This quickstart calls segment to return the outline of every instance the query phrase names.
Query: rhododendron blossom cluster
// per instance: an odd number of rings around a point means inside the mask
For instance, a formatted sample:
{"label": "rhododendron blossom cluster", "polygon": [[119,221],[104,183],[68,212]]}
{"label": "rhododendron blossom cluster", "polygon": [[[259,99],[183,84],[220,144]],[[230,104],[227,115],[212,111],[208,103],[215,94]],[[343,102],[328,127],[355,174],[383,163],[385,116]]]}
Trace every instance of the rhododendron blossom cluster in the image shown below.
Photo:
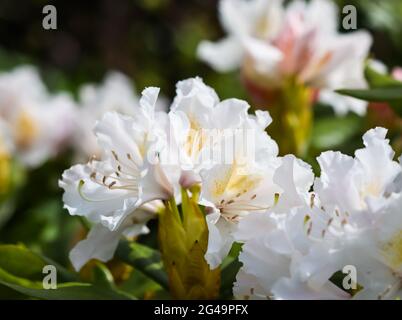
{"label": "rhododendron blossom cluster", "polygon": [[[71,11],[72,3],[47,5],[42,9],[60,7],[43,20],[59,15],[59,23],[52,31],[39,23],[40,0],[25,8],[24,14],[16,18],[13,2],[1,7],[1,25],[8,28],[0,52],[1,67],[16,66],[0,72],[0,299],[160,299],[201,300],[227,299],[250,300],[398,300],[402,299],[402,73],[399,14],[402,4],[382,1],[298,0],[221,0],[178,4],[171,1],[123,1],[117,5],[107,0]],[[209,305],[199,314],[237,314],[237,306],[245,309],[247,303]],[[162,305],[153,314],[185,314],[192,309]],[[38,66],[14,65],[20,61],[30,61]],[[33,24],[24,29],[19,23],[30,20]],[[19,52],[26,41],[28,52]]]}
{"label": "rhododendron blossom cluster", "polygon": [[[242,244],[239,260],[243,263],[233,287],[235,297],[243,299],[308,299],[395,298],[400,294],[402,261],[400,256],[402,227],[402,220],[399,211],[401,200],[401,164],[394,160],[395,155],[386,137],[387,129],[377,127],[366,132],[363,137],[364,148],[356,150],[354,157],[334,151],[326,151],[317,158],[321,172],[316,178],[309,164],[292,155],[278,156],[278,146],[264,130],[272,121],[268,112],[258,111],[251,115],[248,103],[237,99],[220,100],[216,93],[198,77],[178,82],[175,96],[169,112],[156,110],[159,88],[147,88],[142,93],[136,113],[130,116],[112,112],[106,113],[97,123],[94,130],[102,154],[86,164],[75,165],[64,173],[59,185],[64,189],[63,201],[70,214],[84,216],[93,226],[86,239],[78,243],[69,256],[77,271],[92,258],[106,261],[111,260],[121,237],[131,237],[148,232],[147,221],[158,217],[161,210],[170,209],[185,200],[181,210],[188,209],[188,197],[193,197],[204,212],[208,230],[208,244],[204,256],[211,270],[216,269],[227,256],[234,242]],[[345,266],[354,266],[358,273],[351,290],[335,279]],[[237,145],[233,135],[220,133],[239,131],[252,132],[252,137],[241,141],[254,145],[251,151],[243,152],[243,146]],[[231,162],[220,156],[231,152]]]}
{"label": "rhododendron blossom cluster", "polygon": [[333,90],[343,88],[363,88],[367,86],[363,73],[364,63],[372,42],[371,36],[368,32],[360,30],[344,34],[338,33],[338,7],[329,0],[313,0],[309,2],[302,0],[290,1],[286,7],[283,0],[220,0],[219,5],[219,15],[222,26],[228,35],[223,39],[216,42],[202,41],[198,48],[198,56],[220,72],[241,69],[245,81],[252,87],[257,87],[261,90],[273,90],[284,86],[289,79],[295,78],[300,82],[319,91],[318,98],[332,106],[337,113],[344,114],[350,110],[361,115],[365,113],[367,104],[363,101],[336,94]]}

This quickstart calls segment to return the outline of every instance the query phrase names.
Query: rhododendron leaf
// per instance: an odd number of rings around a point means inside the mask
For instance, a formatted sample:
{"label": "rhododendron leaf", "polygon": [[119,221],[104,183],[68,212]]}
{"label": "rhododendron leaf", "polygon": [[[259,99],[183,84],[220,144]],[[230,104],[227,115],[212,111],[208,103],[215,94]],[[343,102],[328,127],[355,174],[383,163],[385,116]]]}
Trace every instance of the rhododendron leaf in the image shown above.
{"label": "rhododendron leaf", "polygon": [[344,117],[330,117],[320,118],[316,120],[314,125],[312,139],[312,147],[322,150],[337,147],[347,141],[357,133],[358,133],[361,127],[362,121],[361,117],[352,114]]}
{"label": "rhododendron leaf", "polygon": [[[226,266],[222,267],[221,278],[221,283],[220,294],[221,298],[227,298],[232,297],[232,293],[233,283],[235,282],[237,274],[242,265],[242,263],[236,258],[228,257],[229,258],[226,258],[232,262],[227,263]],[[223,263],[225,263],[225,259]]]}
{"label": "rhododendron leaf", "polygon": [[[20,293],[27,296],[42,299],[96,299],[100,300],[113,299],[134,299],[134,297],[120,291],[112,286],[104,286],[104,281],[101,285],[97,284],[73,282],[57,283],[57,289],[45,289],[42,280],[47,275],[43,273],[43,268],[49,263],[43,258],[21,245],[2,245],[0,248],[0,284]],[[99,281],[99,271],[97,278]]]}
{"label": "rhododendron leaf", "polygon": [[4,270],[5,272],[9,272],[16,276],[33,280],[38,280],[43,278],[42,272],[43,268],[47,263],[40,257],[32,252],[28,249],[22,245],[0,245],[0,268]]}
{"label": "rhododendron leaf", "polygon": [[389,102],[402,101],[402,84],[398,86],[379,88],[369,89],[365,90],[361,90],[345,89],[337,90],[338,93],[356,98],[367,101],[374,102]]}
{"label": "rhododendron leaf", "polygon": [[88,283],[65,283],[58,285],[58,289],[43,289],[41,282],[32,282],[28,280],[7,275],[4,271],[0,269],[0,283],[16,291],[31,297],[42,299],[57,300],[71,300],[75,299],[86,300],[122,300],[133,299],[135,298],[125,293],[101,288]]}
{"label": "rhododendron leaf", "polygon": [[391,75],[385,74],[378,72],[372,68],[371,68],[368,64],[365,69],[365,77],[368,83],[370,88],[392,87],[400,87],[402,84],[400,81],[394,79]]}
{"label": "rhododendron leaf", "polygon": [[137,270],[141,271],[145,275],[160,285],[164,288],[168,288],[168,281],[166,273],[163,269],[163,265],[161,259],[160,253],[156,250],[141,244],[134,242],[131,243],[125,240],[121,240],[117,249],[116,253],[116,257],[117,257],[126,263],[132,266]]}

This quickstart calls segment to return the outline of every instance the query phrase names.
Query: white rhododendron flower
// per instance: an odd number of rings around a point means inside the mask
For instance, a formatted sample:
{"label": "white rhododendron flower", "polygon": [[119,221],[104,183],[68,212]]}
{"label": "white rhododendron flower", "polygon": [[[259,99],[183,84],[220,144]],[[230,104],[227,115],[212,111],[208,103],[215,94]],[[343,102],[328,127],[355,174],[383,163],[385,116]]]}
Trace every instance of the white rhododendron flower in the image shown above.
{"label": "white rhododendron flower", "polygon": [[[386,207],[382,208],[379,214],[370,216],[366,224],[356,227],[349,218],[341,215],[336,211],[311,214],[304,220],[309,236],[314,242],[310,247],[308,253],[298,259],[295,263],[300,277],[315,288],[322,288],[330,277],[344,271],[345,267],[354,270],[356,279],[352,279],[353,288],[346,287],[342,289],[354,289],[348,293],[347,299],[394,299],[400,297],[402,292],[401,272],[402,260],[400,256],[401,244],[401,233],[402,229],[400,212],[401,194],[392,196]],[[281,293],[285,299],[293,299],[293,288],[289,287]],[[343,288],[345,273],[338,281],[337,286]],[[324,299],[323,295],[317,297]]]}
{"label": "white rhododendron flower", "polygon": [[71,253],[71,259],[76,269],[80,269],[89,259],[94,258],[106,261],[112,257],[121,235],[128,233],[132,235],[146,232],[145,223],[154,215],[141,206],[156,200],[168,199],[175,194],[174,184],[176,179],[172,170],[163,170],[159,161],[158,155],[166,148],[166,136],[163,130],[167,118],[165,113],[154,111],[159,89],[155,88],[144,89],[137,115],[131,117],[112,112],[106,113],[102,119],[97,124],[94,131],[103,152],[100,160],[93,160],[85,165],[76,165],[64,173],[60,185],[65,191],[63,198],[64,203],[70,214],[83,216],[95,224],[87,239],[79,243]]}
{"label": "white rhododendron flower", "polygon": [[349,215],[353,217],[356,221],[361,219],[365,220],[371,209],[377,210],[386,204],[390,189],[401,171],[401,167],[393,158],[395,153],[389,145],[389,141],[386,137],[387,130],[383,128],[377,128],[367,131],[363,137],[365,148],[357,150],[354,158],[343,154],[339,152],[328,151],[321,154],[317,159],[321,169],[321,176],[316,180],[314,188],[319,197],[326,207],[334,207],[342,214]]}
{"label": "white rhododendron flower", "polygon": [[333,106],[337,113],[343,114],[350,110],[360,114],[365,114],[366,103],[359,100],[338,95],[333,90],[343,88],[366,88],[363,72],[364,60],[367,56],[372,40],[368,32],[360,31],[344,34],[338,34],[338,10],[335,4],[328,0],[313,0],[309,2],[298,0],[292,1],[285,7],[282,0],[220,0],[219,9],[221,24],[229,36],[215,43],[203,40],[198,49],[198,56],[219,71],[228,71],[240,68],[246,80],[262,88],[273,89],[281,86],[283,82],[291,78],[295,78],[306,85],[320,90],[319,96],[320,100]]}
{"label": "white rhododendron flower", "polygon": [[[381,127],[368,131],[363,137],[365,148],[356,151],[355,158],[332,152],[325,153],[318,158],[321,168],[321,177],[316,180],[314,197],[304,197],[305,203],[286,198],[290,204],[287,214],[276,214],[275,207],[260,215],[248,215],[240,221],[235,236],[237,240],[244,243],[239,259],[243,265],[238,274],[233,290],[236,297],[243,299],[392,299],[400,297],[402,288],[401,274],[402,260],[400,256],[402,241],[402,219],[400,214],[401,194],[389,191],[389,187],[398,183],[395,179],[401,171],[400,165],[393,161],[394,153],[385,137],[387,131]],[[352,268],[355,272],[356,278],[350,279],[349,286],[345,287],[345,277],[348,271],[344,272],[344,268]]]}
{"label": "white rhododendron flower", "polygon": [[[282,190],[273,183],[273,175],[280,162],[278,156],[278,146],[267,134],[264,130],[271,120],[267,112],[257,111],[256,116],[241,117],[244,111],[236,113],[233,106],[232,117],[237,117],[237,127],[231,127],[241,131],[244,139],[238,139],[230,135],[224,138],[217,147],[223,152],[230,141],[234,143],[230,148],[231,158],[224,157],[217,163],[212,166],[201,171],[201,188],[200,203],[207,207],[208,214],[206,218],[208,223],[209,235],[208,250],[205,257],[211,268],[216,268],[229,251],[233,242],[233,234],[239,220],[251,213],[263,212],[275,204],[275,196]],[[227,122],[229,117],[225,109],[234,101],[227,100],[216,108],[222,108]],[[244,104],[246,112],[249,106]]]}
{"label": "white rhododendron flower", "polygon": [[240,222],[239,231],[242,237],[246,237],[239,259],[243,265],[239,272],[233,290],[236,297],[242,299],[338,299],[348,298],[348,294],[329,281],[328,270],[322,266],[326,261],[314,261],[318,266],[311,277],[304,275],[304,269],[300,267],[300,262],[304,256],[311,256],[314,250],[320,250],[319,243],[323,234],[313,234],[306,218],[308,213],[313,212],[318,216],[323,213],[317,208],[301,207],[292,209],[287,216],[277,216],[271,211],[261,215],[251,215]]}
{"label": "white rhododendron flower", "polygon": [[[80,88],[79,97],[79,107],[74,142],[79,158],[87,160],[91,157],[100,155],[101,151],[93,131],[96,121],[100,120],[104,114],[110,111],[115,111],[122,114],[132,116],[138,113],[140,108],[139,103],[139,99],[135,92],[135,87],[131,80],[123,74],[115,71],[107,74],[102,84],[98,86],[91,84],[85,84]],[[156,103],[156,109],[161,111],[165,109],[166,103],[163,98],[159,97]]]}
{"label": "white rhododendron flower", "polygon": [[[179,158],[174,160],[179,162],[182,170],[181,183],[186,186],[200,182],[200,171],[223,161],[231,161],[230,157],[233,157],[233,150],[244,146],[229,145],[229,143],[239,143],[247,144],[255,141],[246,141],[248,129],[249,135],[253,140],[257,128],[259,132],[260,142],[264,143],[265,136],[268,150],[268,154],[277,154],[277,146],[263,131],[271,121],[268,113],[259,111],[254,119],[247,114],[249,107],[247,102],[236,99],[229,99],[221,101],[214,90],[210,87],[206,86],[200,78],[194,78],[181,81],[177,84],[177,92],[169,114],[173,141],[176,145]],[[242,150],[244,154],[248,150]],[[227,144],[225,150],[225,140]]]}
{"label": "white rhododendron flower", "polygon": [[79,116],[77,120],[77,129],[75,137],[75,141],[76,147],[83,158],[89,159],[92,155],[99,156],[101,151],[98,145],[93,131],[96,121],[102,119],[103,115],[110,111],[115,111],[127,115],[132,115],[138,110],[139,106],[138,98],[134,92],[134,87],[130,80],[122,74],[115,72],[111,72],[106,76],[102,85],[96,86],[92,84],[85,84],[80,88],[79,97],[80,108],[79,112]]}
{"label": "white rhododendron flower", "polygon": [[71,97],[66,94],[49,95],[38,74],[36,69],[30,66],[23,66],[15,69],[11,72],[0,74],[0,118],[3,122],[3,128],[7,133],[11,140],[13,153],[20,162],[29,167],[36,167],[42,164],[48,159],[57,155],[63,148],[67,146],[71,139],[76,115],[76,107]]}
{"label": "white rhododendron flower", "polygon": [[[274,204],[276,194],[282,190],[273,183],[274,169],[279,166],[278,147],[264,130],[272,120],[267,112],[257,111],[255,115],[248,115],[249,106],[245,101],[230,99],[220,102],[214,90],[204,84],[200,78],[192,78],[177,83],[177,94],[168,113],[155,111],[157,88],[145,89],[136,113],[126,116],[114,112],[108,113],[99,121],[94,130],[102,155],[99,160],[93,159],[88,164],[74,166],[65,172],[59,185],[65,190],[64,198],[65,206],[72,215],[82,215],[97,226],[73,251],[71,257],[75,267],[79,268],[91,258],[110,259],[121,235],[134,228],[140,233],[146,230],[145,224],[153,214],[144,214],[144,205],[157,200],[166,200],[174,196],[180,204],[179,184],[186,189],[195,184],[201,184],[200,203],[207,206],[210,237],[214,237],[214,230],[224,238],[221,243],[210,240],[211,247],[207,256],[211,256],[211,265],[217,265],[226,254],[231,244],[230,236],[226,237],[220,225],[234,226],[241,217],[251,212],[263,212]],[[101,239],[108,239],[108,250],[102,251]],[[219,246],[220,253],[214,252],[213,246]]]}
{"label": "white rhododendron flower", "polygon": [[[159,88],[146,88],[130,116],[113,111],[105,113],[95,125],[94,131],[99,151],[87,164],[76,165],[65,171],[59,183],[64,190],[63,201],[70,214],[84,217],[93,225],[85,240],[78,242],[69,255],[75,269],[80,270],[91,258],[106,262],[112,258],[122,236],[134,237],[148,232],[147,222],[168,206],[180,205],[182,190],[186,190],[194,203],[204,207],[208,241],[202,254],[211,269],[216,269],[227,256],[234,242],[242,244],[239,260],[242,264],[232,288],[234,296],[240,299],[394,299],[402,294],[402,219],[399,211],[402,201],[402,165],[393,159],[395,155],[386,136],[387,130],[379,127],[367,131],[363,136],[364,147],[356,151],[354,157],[331,151],[324,152],[317,159],[321,171],[319,177],[315,177],[311,166],[292,155],[278,156],[278,146],[265,131],[272,121],[268,112],[256,111],[254,115],[248,114],[250,107],[245,101],[236,99],[220,100],[215,91],[197,77],[178,82],[175,96],[169,112],[156,110]],[[345,267],[356,271],[345,285]],[[184,205],[176,211],[184,215]]]}

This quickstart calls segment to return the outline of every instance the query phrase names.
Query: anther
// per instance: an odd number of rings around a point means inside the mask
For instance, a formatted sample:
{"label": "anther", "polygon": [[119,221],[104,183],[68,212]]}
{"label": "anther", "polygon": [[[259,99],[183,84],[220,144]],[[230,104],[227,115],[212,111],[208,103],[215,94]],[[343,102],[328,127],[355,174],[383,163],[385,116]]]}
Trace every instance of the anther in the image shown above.
{"label": "anther", "polygon": [[307,232],[307,235],[310,235],[312,230],[312,221],[309,225]]}
{"label": "anther", "polygon": [[311,194],[310,203],[310,207],[313,208],[314,207],[315,195],[316,194]]}

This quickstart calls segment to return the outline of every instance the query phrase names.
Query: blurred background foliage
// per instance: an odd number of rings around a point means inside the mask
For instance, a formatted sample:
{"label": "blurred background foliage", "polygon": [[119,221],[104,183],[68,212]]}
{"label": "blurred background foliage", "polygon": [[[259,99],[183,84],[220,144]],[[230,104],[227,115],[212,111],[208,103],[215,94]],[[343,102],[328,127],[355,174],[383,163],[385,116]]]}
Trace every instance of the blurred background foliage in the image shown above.
{"label": "blurred background foliage", "polygon": [[[221,98],[234,97],[248,99],[238,73],[220,74],[198,61],[195,54],[198,43],[203,39],[220,39],[224,34],[218,20],[216,0],[107,0],[91,1],[1,0],[0,5],[0,70],[9,70],[16,65],[28,63],[38,66],[45,82],[52,91],[66,90],[76,94],[80,85],[87,82],[100,82],[108,70],[122,71],[133,79],[138,93],[146,86],[159,86],[168,99],[174,97],[175,83],[179,80],[198,75],[208,84],[215,88]],[[32,172],[21,173],[21,170],[15,169],[19,186],[11,197],[1,204],[0,211],[0,243],[21,243],[38,253],[45,255],[63,266],[69,267],[68,252],[72,245],[84,235],[78,219],[72,218],[62,208],[61,191],[56,184],[63,170],[71,165],[71,154],[64,154]],[[354,4],[358,10],[358,27],[370,30],[374,37],[371,57],[381,60],[391,69],[395,66],[402,66],[402,0],[337,0],[339,5]],[[369,112],[364,118],[351,114],[338,118],[334,116],[332,109],[318,104],[315,108],[315,124],[309,161],[312,165],[316,165],[314,158],[323,150],[336,149],[349,154],[362,145],[361,135],[367,128],[377,125],[387,125],[382,118]],[[107,265],[116,278],[123,281],[121,289],[139,297],[149,298],[167,296],[162,288],[139,273],[134,272],[125,277],[126,267],[112,264]],[[56,5],[58,16],[58,29],[46,31],[42,27],[42,8],[47,4]],[[140,242],[156,247],[156,238],[152,234],[141,238]],[[0,298],[14,297],[9,288],[0,286]],[[400,129],[391,132],[396,146],[402,145],[398,140]],[[155,228],[153,221],[150,228]]]}

